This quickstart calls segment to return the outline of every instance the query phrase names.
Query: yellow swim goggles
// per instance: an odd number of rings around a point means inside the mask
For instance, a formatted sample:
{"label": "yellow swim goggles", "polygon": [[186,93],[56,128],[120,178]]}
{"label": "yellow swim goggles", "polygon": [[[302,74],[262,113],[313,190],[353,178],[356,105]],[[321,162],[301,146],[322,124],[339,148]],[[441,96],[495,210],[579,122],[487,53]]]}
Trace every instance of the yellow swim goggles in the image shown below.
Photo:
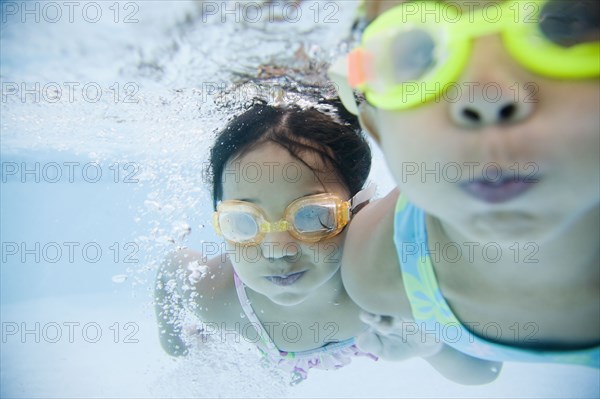
{"label": "yellow swim goggles", "polygon": [[275,222],[269,222],[263,210],[253,203],[236,200],[226,200],[219,203],[213,217],[213,225],[217,233],[230,243],[245,245],[256,245],[261,243],[266,233],[287,231],[291,236],[300,241],[314,243],[334,236],[340,233],[349,221],[353,212],[357,207],[370,199],[374,193],[376,187],[370,186],[356,194],[352,199],[345,201],[333,194],[327,193],[308,196],[300,198],[290,203],[286,208],[282,219]]}
{"label": "yellow swim goggles", "polygon": [[[567,47],[551,42],[542,31],[539,24],[547,17],[543,12],[551,0],[517,0],[475,10],[469,13],[463,13],[452,3],[440,3],[428,1],[404,3],[382,14],[365,29],[362,39],[362,45],[334,64],[329,71],[329,76],[337,85],[341,99],[350,112],[358,114],[351,87],[364,93],[368,102],[376,107],[387,110],[400,110],[417,106],[437,98],[453,85],[468,61],[472,45],[472,39],[489,34],[501,33],[504,44],[509,53],[523,66],[536,74],[559,79],[581,79],[598,77],[600,73],[600,41],[586,42]],[[551,14],[551,18],[562,20],[568,29],[569,16]]]}

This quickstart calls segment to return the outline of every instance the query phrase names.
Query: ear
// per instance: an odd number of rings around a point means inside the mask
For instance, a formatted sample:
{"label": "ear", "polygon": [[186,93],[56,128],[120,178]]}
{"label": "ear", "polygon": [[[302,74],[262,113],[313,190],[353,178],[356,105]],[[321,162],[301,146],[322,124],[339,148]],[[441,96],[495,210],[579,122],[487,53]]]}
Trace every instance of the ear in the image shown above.
{"label": "ear", "polygon": [[380,137],[379,135],[376,120],[377,122],[377,109],[367,103],[367,101],[363,101],[359,108],[358,116],[361,127],[380,145]]}

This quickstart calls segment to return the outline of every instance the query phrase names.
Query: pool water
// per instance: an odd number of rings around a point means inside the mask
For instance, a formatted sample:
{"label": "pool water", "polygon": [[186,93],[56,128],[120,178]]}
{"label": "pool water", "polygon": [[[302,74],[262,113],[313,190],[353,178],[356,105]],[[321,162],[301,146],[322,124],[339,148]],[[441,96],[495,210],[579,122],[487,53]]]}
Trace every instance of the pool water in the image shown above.
{"label": "pool water", "polygon": [[[2,163],[0,207],[2,257],[0,288],[2,335],[0,355],[0,397],[434,397],[600,397],[600,372],[582,367],[558,365],[506,364],[497,382],[481,387],[461,387],[442,378],[420,358],[398,363],[356,358],[350,366],[333,372],[312,370],[307,381],[291,388],[280,372],[262,366],[252,347],[208,343],[187,359],[172,359],[161,350],[152,303],[152,283],[163,254],[181,245],[199,249],[218,240],[210,226],[212,208],[205,174],[207,154],[215,130],[255,94],[271,100],[278,97],[283,84],[302,95],[320,96],[332,89],[317,83],[323,66],[348,45],[339,39],[348,35],[358,3],[353,1],[212,2],[208,1],[80,2],[70,6],[60,2],[6,2],[1,2],[0,79],[2,85],[0,158]],[[385,195],[394,185],[380,153],[376,149],[371,179],[379,184],[378,195]]]}

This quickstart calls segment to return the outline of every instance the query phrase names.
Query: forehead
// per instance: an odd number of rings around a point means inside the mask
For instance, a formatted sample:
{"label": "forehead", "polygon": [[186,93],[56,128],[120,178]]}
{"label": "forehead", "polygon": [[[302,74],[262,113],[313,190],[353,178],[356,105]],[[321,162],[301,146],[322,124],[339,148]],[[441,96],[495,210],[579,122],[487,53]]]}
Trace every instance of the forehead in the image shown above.
{"label": "forehead", "polygon": [[449,1],[438,1],[444,3],[450,3],[454,5],[457,5],[465,10],[474,8],[478,8],[486,6],[486,5],[495,3],[496,4],[503,3],[505,0],[453,0]]}
{"label": "forehead", "polygon": [[231,160],[227,164],[222,176],[223,192],[223,199],[251,199],[260,202],[270,201],[273,196],[285,202],[317,192],[330,191],[338,191],[339,179],[333,168],[323,162],[317,153],[304,151],[301,155],[301,160],[291,155],[288,150],[279,145],[272,142],[266,142],[256,147],[239,157]]}
{"label": "forehead", "polygon": [[[386,11],[400,4],[410,2],[419,2],[419,0],[365,0],[365,10],[367,18],[370,21]],[[486,5],[503,3],[505,0],[448,0],[446,1],[440,0],[437,2],[450,4],[458,7],[463,11],[467,11],[479,8],[485,7]]]}

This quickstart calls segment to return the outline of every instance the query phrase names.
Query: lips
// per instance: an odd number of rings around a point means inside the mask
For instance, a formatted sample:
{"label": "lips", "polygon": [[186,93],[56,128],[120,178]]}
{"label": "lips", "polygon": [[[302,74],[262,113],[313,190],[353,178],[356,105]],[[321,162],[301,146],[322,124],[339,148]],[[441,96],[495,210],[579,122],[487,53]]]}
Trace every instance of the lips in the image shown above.
{"label": "lips", "polygon": [[529,177],[511,176],[512,177],[493,180],[481,179],[470,181],[460,185],[470,195],[480,200],[490,203],[503,203],[515,198],[524,193],[536,184],[540,180]]}
{"label": "lips", "polygon": [[288,286],[294,284],[298,280],[304,275],[306,271],[299,272],[285,275],[280,275],[266,276],[265,278],[271,282],[276,285],[283,286]]}

